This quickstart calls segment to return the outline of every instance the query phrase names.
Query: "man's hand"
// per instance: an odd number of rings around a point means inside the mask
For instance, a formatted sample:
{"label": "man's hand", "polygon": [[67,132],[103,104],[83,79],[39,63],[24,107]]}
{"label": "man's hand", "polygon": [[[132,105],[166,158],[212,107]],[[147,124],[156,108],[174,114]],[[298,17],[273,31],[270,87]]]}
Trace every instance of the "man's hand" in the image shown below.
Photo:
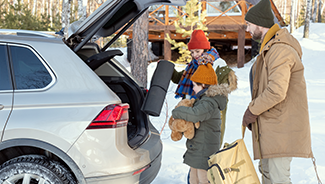
{"label": "man's hand", "polygon": [[258,116],[251,113],[252,112],[248,109],[250,108],[247,108],[243,117],[242,125],[246,127],[248,127],[249,130],[251,130],[251,123],[254,123],[256,120]]}

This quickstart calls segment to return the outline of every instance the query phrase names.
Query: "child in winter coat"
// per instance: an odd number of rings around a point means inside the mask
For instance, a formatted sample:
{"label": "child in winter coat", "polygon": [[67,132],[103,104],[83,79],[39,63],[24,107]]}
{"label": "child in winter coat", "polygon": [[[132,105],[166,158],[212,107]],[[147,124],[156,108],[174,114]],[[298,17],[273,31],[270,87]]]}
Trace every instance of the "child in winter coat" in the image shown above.
{"label": "child in winter coat", "polygon": [[184,155],[184,163],[190,166],[189,180],[190,184],[207,184],[208,182],[207,176],[208,162],[208,157],[219,150],[220,141],[221,119],[220,111],[221,111],[226,107],[227,101],[227,96],[230,92],[229,88],[225,87],[225,84],[218,85],[217,76],[210,63],[207,64],[199,65],[198,68],[191,78],[193,85],[193,90],[196,95],[196,99],[192,107],[185,107],[183,106],[176,108],[171,112],[174,119],[183,119],[187,121],[194,122],[200,121],[200,127],[196,130],[195,135],[191,140],[187,139],[186,144],[187,150]]}
{"label": "child in winter coat", "polygon": [[178,72],[175,69],[172,76],[172,82],[173,82],[179,85],[178,86],[175,93],[177,98],[181,97],[182,98],[195,98],[195,94],[193,91],[193,85],[190,79],[191,77],[198,67],[198,62],[202,62],[202,61],[211,63],[213,65],[214,61],[218,59],[219,58],[219,54],[215,48],[210,48],[210,43],[202,30],[194,30],[192,34],[191,33],[191,38],[188,44],[188,48],[191,52],[192,60],[187,66],[185,70]]}
{"label": "child in winter coat", "polygon": [[[184,99],[196,98],[193,89],[193,84],[190,79],[193,74],[197,69],[200,63],[211,63],[212,66],[217,65],[215,61],[219,58],[219,54],[215,48],[210,48],[210,43],[202,30],[194,30],[192,34],[191,33],[191,38],[188,44],[188,48],[191,52],[192,60],[187,66],[185,70],[179,72],[174,69],[174,71],[171,79],[173,83],[178,84],[177,88],[175,92],[176,96],[174,97],[178,98],[180,97]],[[237,78],[233,70],[227,66],[227,65],[223,60],[217,63],[221,65],[213,67],[218,77],[218,84],[227,84],[230,91],[237,89]],[[225,129],[226,114],[227,106],[221,113],[222,115],[221,135],[221,139],[219,147],[221,147],[223,140]]]}

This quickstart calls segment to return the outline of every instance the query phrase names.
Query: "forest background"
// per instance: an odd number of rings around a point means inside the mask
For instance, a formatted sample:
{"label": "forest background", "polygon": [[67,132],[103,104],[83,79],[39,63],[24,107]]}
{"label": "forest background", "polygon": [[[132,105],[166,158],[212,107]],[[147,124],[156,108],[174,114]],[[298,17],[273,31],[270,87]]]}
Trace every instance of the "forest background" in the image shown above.
{"label": "forest background", "polygon": [[[0,0],[0,29],[18,29],[42,31],[58,31],[75,21],[84,19],[97,9],[105,0]],[[325,10],[325,5],[324,0],[273,0],[281,14],[287,23],[291,23],[293,14],[293,24],[295,28],[299,28],[300,26],[305,24],[307,6],[310,6],[311,11],[310,18],[312,22],[325,22],[324,12]],[[123,45],[112,45],[117,47],[126,46],[126,43],[120,43]],[[126,39],[123,39],[119,42],[126,42]],[[213,2],[217,0],[209,0]],[[291,13],[292,10],[295,13]]]}

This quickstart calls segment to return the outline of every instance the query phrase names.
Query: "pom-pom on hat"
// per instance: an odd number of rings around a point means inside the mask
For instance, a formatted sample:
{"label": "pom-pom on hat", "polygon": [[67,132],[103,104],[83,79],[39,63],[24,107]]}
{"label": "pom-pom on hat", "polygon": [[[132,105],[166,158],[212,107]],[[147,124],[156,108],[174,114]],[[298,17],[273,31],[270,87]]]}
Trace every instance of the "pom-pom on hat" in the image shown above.
{"label": "pom-pom on hat", "polygon": [[217,76],[211,64],[209,63],[206,65],[199,65],[197,69],[194,73],[191,78],[191,81],[198,83],[206,84],[211,85],[217,85],[218,83]]}
{"label": "pom-pom on hat", "polygon": [[271,28],[274,24],[274,16],[272,12],[270,1],[271,0],[259,0],[261,1],[251,8],[250,8],[245,17],[245,20],[256,25],[267,28]]}
{"label": "pom-pom on hat", "polygon": [[201,30],[194,30],[191,35],[191,37],[189,43],[187,45],[189,50],[196,49],[210,49],[210,43],[205,35],[205,33]]}

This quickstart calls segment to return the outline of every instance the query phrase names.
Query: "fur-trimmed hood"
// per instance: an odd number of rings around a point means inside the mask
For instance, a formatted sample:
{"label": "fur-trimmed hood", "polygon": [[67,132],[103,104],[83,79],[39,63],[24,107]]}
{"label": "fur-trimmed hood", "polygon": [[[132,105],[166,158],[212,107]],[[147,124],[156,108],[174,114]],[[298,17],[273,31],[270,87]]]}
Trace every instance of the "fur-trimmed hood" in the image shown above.
{"label": "fur-trimmed hood", "polygon": [[212,97],[218,95],[222,95],[228,97],[228,95],[231,91],[228,84],[219,84],[221,85],[217,84],[219,85],[213,85],[209,87],[207,91],[206,90],[204,94],[209,97]]}
{"label": "fur-trimmed hood", "polygon": [[237,89],[237,77],[234,72],[234,71],[231,70],[228,74],[228,82],[226,83],[219,84],[210,86],[206,92],[205,93],[208,97],[212,97],[218,95],[223,95],[227,97],[228,99],[228,94],[229,94],[233,91]]}

